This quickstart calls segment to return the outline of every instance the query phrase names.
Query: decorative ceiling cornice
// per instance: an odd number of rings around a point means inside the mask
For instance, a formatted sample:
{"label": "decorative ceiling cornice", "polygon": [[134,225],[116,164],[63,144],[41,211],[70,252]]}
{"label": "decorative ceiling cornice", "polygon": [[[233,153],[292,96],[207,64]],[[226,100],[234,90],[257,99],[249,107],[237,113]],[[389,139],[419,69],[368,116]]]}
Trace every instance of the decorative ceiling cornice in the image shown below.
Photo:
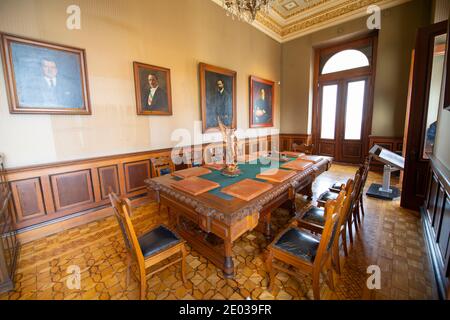
{"label": "decorative ceiling cornice", "polygon": [[[410,1],[412,0],[308,0],[304,6],[298,6],[286,13],[283,12],[282,5],[293,0],[278,0],[273,6],[270,15],[258,14],[252,25],[279,42],[283,43],[316,31],[367,15],[367,8],[371,5],[377,5],[382,9],[393,7]],[[222,0],[211,0],[221,6],[222,6]]]}

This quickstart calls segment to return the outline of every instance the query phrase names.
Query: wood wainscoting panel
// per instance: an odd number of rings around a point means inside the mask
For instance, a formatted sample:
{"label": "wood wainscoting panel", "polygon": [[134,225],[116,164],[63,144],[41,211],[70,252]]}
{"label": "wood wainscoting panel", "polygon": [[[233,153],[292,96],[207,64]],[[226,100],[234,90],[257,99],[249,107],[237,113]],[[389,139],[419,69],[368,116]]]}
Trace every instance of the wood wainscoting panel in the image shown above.
{"label": "wood wainscoting panel", "polygon": [[361,143],[359,141],[356,143],[351,142],[353,141],[345,141],[342,148],[342,156],[346,158],[355,158],[360,159],[362,155],[361,153],[362,153]]}
{"label": "wood wainscoting panel", "polygon": [[149,159],[144,161],[135,162],[129,163],[125,163],[124,166],[126,181],[126,192],[129,193],[147,189],[144,181],[150,177],[150,163]]}
{"label": "wood wainscoting panel", "polygon": [[91,175],[90,170],[82,170],[84,171],[73,172],[55,175],[51,176],[52,189],[54,190],[56,211],[59,211],[70,208],[74,206],[79,206],[95,202],[93,193]]}
{"label": "wood wainscoting panel", "polygon": [[101,199],[106,200],[110,191],[110,190],[117,194],[120,194],[120,190],[118,174],[118,170],[116,165],[111,166],[103,167],[98,168],[98,172],[101,194]]}
{"label": "wood wainscoting panel", "polygon": [[441,248],[446,248],[444,258],[445,266],[444,264],[445,275],[448,279],[450,276],[450,198],[447,194],[442,213],[442,218],[440,223],[441,227],[439,234],[438,242]]}
{"label": "wood wainscoting panel", "polygon": [[311,144],[312,139],[311,135],[305,134],[280,134],[279,137],[279,147],[280,151],[293,151],[293,144],[301,145],[303,144],[307,144],[307,145]]}
{"label": "wood wainscoting panel", "polygon": [[318,154],[332,157],[335,153],[335,143],[333,142],[327,142],[321,141],[319,145],[319,147]]}
{"label": "wood wainscoting panel", "polygon": [[[393,152],[403,152],[403,137],[398,137],[376,136],[369,136],[369,146],[368,150],[370,150],[376,144]],[[378,161],[374,160],[375,161],[372,161],[370,166],[372,171],[382,171],[383,169],[384,164]]]}
{"label": "wood wainscoting panel", "polygon": [[[32,234],[33,239],[39,238],[40,230],[46,230],[50,233],[60,231],[73,225],[70,220],[77,221],[77,224],[87,223],[97,216],[96,212],[110,206],[108,197],[109,189],[121,194],[133,200],[145,198],[147,191],[144,181],[151,176],[150,158],[171,155],[171,149],[159,149],[141,152],[122,154],[54,163],[37,165],[19,168],[11,168],[6,171],[6,177],[11,184],[15,211],[15,228],[22,234]],[[271,145],[273,139],[277,139],[276,145],[278,145],[278,136],[268,136],[263,138],[261,145],[257,138],[239,140],[246,150],[265,150],[267,145]],[[209,144],[185,147],[192,152],[192,156],[197,155],[196,159],[201,160],[202,154],[198,151],[205,151]]]}
{"label": "wood wainscoting panel", "polygon": [[41,184],[39,178],[30,178],[32,179],[22,180],[11,182],[11,188],[14,201],[15,208],[16,214],[16,222],[20,223],[20,222],[32,219],[46,215]]}
{"label": "wood wainscoting panel", "polygon": [[431,154],[430,159],[431,167],[429,176],[427,197],[423,207],[421,207],[422,217],[422,223],[425,237],[429,251],[429,255],[432,262],[438,289],[441,298],[448,298],[447,293],[450,289],[450,271],[449,269],[450,259],[450,171],[437,159]]}

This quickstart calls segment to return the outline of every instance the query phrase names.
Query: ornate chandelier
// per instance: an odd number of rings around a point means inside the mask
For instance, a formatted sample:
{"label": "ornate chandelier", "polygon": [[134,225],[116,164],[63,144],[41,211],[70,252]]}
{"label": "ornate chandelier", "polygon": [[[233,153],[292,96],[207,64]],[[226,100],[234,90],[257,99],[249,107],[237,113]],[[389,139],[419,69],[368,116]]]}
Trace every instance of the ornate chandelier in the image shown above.
{"label": "ornate chandelier", "polygon": [[262,11],[267,14],[269,12],[270,6],[275,0],[222,0],[224,9],[227,11],[227,16],[231,15],[233,19],[236,17],[240,20],[246,21],[250,23],[254,21],[258,12]]}

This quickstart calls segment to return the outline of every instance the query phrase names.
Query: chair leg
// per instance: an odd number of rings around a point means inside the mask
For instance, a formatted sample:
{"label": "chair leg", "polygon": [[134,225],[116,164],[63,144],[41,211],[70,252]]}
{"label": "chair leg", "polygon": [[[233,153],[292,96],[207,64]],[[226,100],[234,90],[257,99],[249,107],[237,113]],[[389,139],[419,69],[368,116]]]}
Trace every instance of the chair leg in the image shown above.
{"label": "chair leg", "polygon": [[181,270],[182,280],[185,285],[186,283],[186,257],[187,253],[184,244],[183,244],[181,248],[182,257],[181,266]]}
{"label": "chair leg", "polygon": [[364,217],[365,215],[364,206],[363,199],[363,195],[361,195],[360,203],[362,216]]}
{"label": "chair leg", "polygon": [[146,298],[147,280],[145,272],[144,273],[140,272],[140,300],[144,300]]}
{"label": "chair leg", "polygon": [[347,229],[347,227],[344,223],[343,228],[343,229],[341,233],[342,240],[344,253],[345,257],[348,257],[347,239],[346,237]]}
{"label": "chair leg", "polygon": [[329,268],[327,272],[328,284],[328,285],[330,289],[330,290],[335,291],[334,281],[333,276],[332,268]]}
{"label": "chair leg", "polygon": [[275,276],[275,271],[273,267],[273,253],[271,252],[270,251],[267,259],[266,262],[269,277],[268,282],[268,291],[273,293]]}
{"label": "chair leg", "polygon": [[348,220],[348,225],[349,239],[351,244],[353,244],[353,240],[352,225],[352,217],[351,214]]}
{"label": "chair leg", "polygon": [[359,231],[358,230],[358,224],[359,208],[359,203],[358,203],[353,212],[353,221],[355,228],[355,232]]}
{"label": "chair leg", "polygon": [[313,288],[313,296],[315,300],[320,300],[320,270],[318,271],[314,271],[312,276],[313,278],[312,284]]}
{"label": "chair leg", "polygon": [[129,286],[130,277],[131,267],[132,259],[131,254],[128,253],[127,256],[127,267],[126,284],[127,289]]}
{"label": "chair leg", "polygon": [[358,225],[358,229],[361,225],[361,202],[358,201],[358,207],[356,212],[356,216]]}
{"label": "chair leg", "polygon": [[332,250],[333,259],[331,260],[334,260],[334,266],[335,270],[338,275],[341,275],[340,264],[340,260],[339,245],[339,241],[337,241],[337,243],[336,248],[332,248],[335,250]]}

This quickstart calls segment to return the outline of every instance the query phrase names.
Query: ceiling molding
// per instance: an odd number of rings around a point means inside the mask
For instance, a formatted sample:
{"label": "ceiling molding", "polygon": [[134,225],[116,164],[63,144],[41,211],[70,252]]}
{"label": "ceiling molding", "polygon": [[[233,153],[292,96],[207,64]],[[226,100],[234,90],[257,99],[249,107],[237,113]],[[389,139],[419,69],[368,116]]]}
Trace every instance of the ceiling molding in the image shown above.
{"label": "ceiling molding", "polygon": [[[367,8],[371,5],[378,5],[381,9],[385,9],[396,6],[412,0],[309,0],[305,3],[304,0],[277,0],[268,15],[258,14],[256,20],[251,24],[256,28],[280,43],[284,43],[317,31],[368,15]],[[282,6],[290,2],[294,2],[298,5],[289,10]],[[222,0],[210,0],[214,2],[222,7]]]}

